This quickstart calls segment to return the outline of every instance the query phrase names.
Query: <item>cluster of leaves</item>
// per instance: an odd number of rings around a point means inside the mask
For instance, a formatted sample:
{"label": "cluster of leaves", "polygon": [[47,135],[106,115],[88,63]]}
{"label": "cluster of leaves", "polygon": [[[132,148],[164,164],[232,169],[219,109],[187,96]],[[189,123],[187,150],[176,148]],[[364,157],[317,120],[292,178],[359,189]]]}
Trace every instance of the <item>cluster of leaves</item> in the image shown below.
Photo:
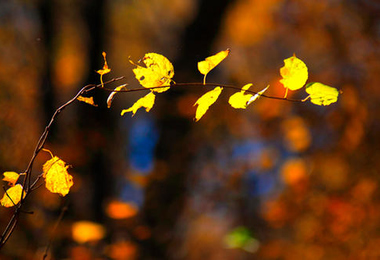
{"label": "cluster of leaves", "polygon": [[[145,108],[146,112],[150,111],[155,102],[156,95],[164,92],[170,89],[170,87],[176,84],[172,79],[174,75],[174,68],[172,64],[165,56],[155,53],[148,53],[137,63],[129,62],[136,67],[133,70],[136,78],[145,89],[150,90],[148,94],[139,99],[129,108],[121,111],[121,116],[131,111],[133,117],[139,108]],[[41,176],[44,178],[46,187],[50,192],[59,194],[63,196],[67,195],[73,183],[72,177],[67,171],[68,167],[64,161],[54,155],[49,151],[52,157],[43,166],[43,172]],[[280,81],[286,90],[285,95],[282,99],[287,100],[287,96],[288,90],[298,90],[305,86],[308,76],[308,70],[306,64],[294,55],[284,60],[285,65],[279,70],[282,77]],[[303,102],[309,99],[313,104],[326,106],[336,102],[339,94],[338,89],[316,82],[306,84],[306,92],[310,95],[301,101]],[[4,172],[4,181],[8,182],[11,187],[7,190],[0,201],[2,206],[7,207],[11,207],[17,205],[25,195],[22,184],[16,184],[20,176],[26,173],[19,174],[15,172]],[[248,90],[254,84],[248,83],[242,87],[239,91],[230,96],[229,103],[234,109],[244,109],[261,96],[272,98],[263,94],[269,87],[269,85],[260,91],[256,92]],[[215,103],[223,90],[223,85],[220,85],[202,95],[193,105],[197,107],[195,117],[195,121],[199,121],[207,111],[211,105]],[[206,78],[209,72],[225,59],[230,54],[230,49],[227,49],[198,62],[198,70],[203,76],[203,85],[207,87]],[[107,100],[107,108],[111,107],[112,102],[116,94],[120,92],[129,92],[125,84],[117,87],[112,91]],[[104,88],[103,76],[111,71],[106,60],[106,53],[103,51],[104,62],[103,69],[96,71],[100,76],[101,88]],[[77,100],[96,106],[92,97],[86,97],[79,95]]]}
{"label": "cluster of leaves", "polygon": [[[174,86],[189,86],[193,85],[214,88],[199,97],[193,106],[197,106],[194,120],[199,121],[205,114],[211,105],[217,101],[224,88],[232,89],[238,92],[231,95],[228,102],[234,109],[246,109],[249,105],[260,97],[294,101],[287,98],[288,90],[297,90],[305,86],[308,76],[307,65],[295,56],[284,60],[285,65],[279,70],[282,77],[281,81],[286,91],[284,97],[276,97],[264,95],[270,85],[258,92],[249,90],[253,84],[249,83],[240,88],[228,85],[206,83],[206,76],[229,55],[231,50],[227,49],[198,62],[198,70],[203,76],[203,83],[186,83],[178,84],[173,81],[174,68],[171,62],[161,54],[153,53],[148,53],[137,63],[130,60],[136,78],[143,87],[138,89],[128,89],[126,83],[113,89],[107,89],[104,85],[125,78],[123,77],[115,78],[107,82],[103,82],[103,76],[111,71],[106,60],[106,52],[102,53],[104,60],[103,69],[96,71],[100,76],[100,85],[88,85],[82,88],[73,98],[56,110],[56,111],[41,137],[36,147],[35,152],[27,169],[23,174],[9,171],[3,173],[4,179],[11,187],[6,190],[0,202],[3,207],[17,207],[14,216],[11,221],[17,221],[17,216],[24,200],[32,190],[40,186],[35,185],[42,179],[47,189],[53,193],[57,193],[62,196],[66,196],[69,192],[74,183],[73,178],[67,171],[68,167],[64,161],[47,150],[43,148],[51,125],[57,116],[63,109],[77,100],[97,107],[92,97],[82,96],[97,87],[111,92],[107,100],[107,107],[110,108],[116,93],[148,90],[150,92],[139,99],[129,108],[121,111],[122,117],[125,113],[132,112],[133,117],[140,108],[145,108],[147,113],[151,110],[155,102],[156,95],[167,91]],[[296,101],[303,102],[310,100],[313,104],[326,106],[336,102],[339,94],[338,89],[319,83],[314,82],[306,85],[306,91],[309,95],[305,99]],[[33,161],[41,150],[50,152],[51,158],[45,162],[42,168],[42,173],[31,183],[31,174]],[[1,241],[0,246],[4,244],[14,228],[16,222],[8,226],[4,232]],[[18,180],[23,176],[23,181]]]}

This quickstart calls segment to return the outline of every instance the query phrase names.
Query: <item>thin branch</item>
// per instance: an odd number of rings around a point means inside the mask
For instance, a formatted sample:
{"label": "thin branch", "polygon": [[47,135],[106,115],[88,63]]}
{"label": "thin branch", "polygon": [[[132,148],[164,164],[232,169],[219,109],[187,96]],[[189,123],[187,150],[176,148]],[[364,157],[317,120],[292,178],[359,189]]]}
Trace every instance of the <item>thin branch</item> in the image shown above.
{"label": "thin branch", "polygon": [[[177,83],[171,84],[170,87],[205,87],[222,87],[228,89],[232,89],[237,91],[241,91],[241,87],[239,87],[232,85],[213,83],[200,83],[196,82],[194,83]],[[153,86],[155,87],[139,88],[131,89],[119,90],[115,91],[114,89],[105,88],[101,88],[102,89],[106,91],[113,92],[119,92],[124,93],[135,92],[151,90],[157,89],[165,87],[169,87],[169,86]],[[270,99],[280,100],[292,102],[304,102],[303,100],[297,99],[292,99],[284,97],[268,96],[270,95],[260,94],[259,92],[248,90],[244,91],[247,93],[260,95],[262,97]],[[97,86],[97,89],[101,87]]]}
{"label": "thin branch", "polygon": [[64,216],[65,213],[68,209],[67,205],[66,207],[65,205],[62,209],[60,214],[56,222],[54,227],[49,241],[46,247],[45,252],[43,256],[43,260],[45,260],[48,255],[48,252],[50,247],[52,243],[57,229]]}

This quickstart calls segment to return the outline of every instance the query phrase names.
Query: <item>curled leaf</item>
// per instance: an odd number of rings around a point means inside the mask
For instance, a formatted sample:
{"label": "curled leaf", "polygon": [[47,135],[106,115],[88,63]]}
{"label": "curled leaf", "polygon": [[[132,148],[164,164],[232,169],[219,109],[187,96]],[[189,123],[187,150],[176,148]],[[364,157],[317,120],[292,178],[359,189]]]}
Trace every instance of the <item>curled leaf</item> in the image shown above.
{"label": "curled leaf", "polygon": [[203,81],[205,85],[205,83],[207,74],[214,68],[222,61],[227,57],[230,52],[230,49],[226,49],[226,50],[218,52],[218,53],[212,56],[208,57],[203,61],[198,62],[198,69],[200,73],[204,75],[204,79]]}
{"label": "curled leaf", "polygon": [[120,91],[125,89],[126,91],[126,85],[128,84],[124,84],[122,85],[121,85],[115,88],[108,97],[107,100],[107,108],[110,108],[115,95]]}
{"label": "curled leaf", "polygon": [[311,95],[309,96],[311,100],[310,101],[314,104],[322,106],[326,106],[331,104],[337,101],[339,93],[339,91],[335,88],[325,85],[321,83],[313,82],[315,83],[308,83],[306,87],[306,92]]}
{"label": "curled leaf", "polygon": [[[18,184],[14,186],[9,188],[3,196],[3,197],[0,202],[2,206],[7,207],[12,207],[16,205],[20,202],[21,198],[23,191],[22,193],[23,188],[22,185]],[[25,198],[25,194],[24,192],[24,196]]]}
{"label": "curled leaf", "polygon": [[131,116],[134,116],[138,109],[142,107],[144,107],[146,111],[148,113],[153,106],[155,101],[155,94],[152,92],[150,92],[150,93],[136,101],[133,105],[133,106],[127,109],[122,110],[121,115],[122,116],[125,114],[123,113],[131,112],[134,114]]}
{"label": "curled leaf", "polygon": [[96,107],[99,106],[95,104],[94,101],[93,97],[88,97],[78,96],[77,100],[88,104]]}
{"label": "curled leaf", "polygon": [[206,93],[199,98],[193,106],[198,105],[196,112],[195,119],[195,121],[199,121],[202,117],[207,111],[212,104],[215,103],[221,93],[221,92],[223,88],[219,87],[216,87],[216,88]]}
{"label": "curled leaf", "polygon": [[102,52],[102,55],[104,60],[104,64],[102,69],[97,71],[96,72],[101,75],[101,76],[110,72],[111,70],[108,66],[106,58],[106,52]]}
{"label": "curled leaf", "polygon": [[67,167],[65,162],[56,156],[55,156],[46,162],[43,166],[43,178],[45,178],[45,185],[48,190],[53,193],[59,193],[62,197],[68,194],[70,189],[73,184],[73,178],[67,171]]}
{"label": "curled leaf", "polygon": [[14,186],[18,179],[20,175],[18,173],[11,171],[7,171],[3,173],[4,176],[3,181],[7,181],[8,182],[10,186]]}
{"label": "curled leaf", "polygon": [[[170,84],[174,75],[174,68],[171,62],[164,56],[160,54],[154,53],[148,53],[143,57],[142,62],[147,66],[145,67],[141,66],[130,61],[130,62],[137,67],[133,71],[137,80],[138,80],[143,87],[148,88],[153,88],[152,90],[154,92],[158,92],[158,93],[166,91],[170,88]],[[169,87],[158,88],[154,88],[154,87],[167,86]]]}
{"label": "curled leaf", "polygon": [[[283,78],[279,81],[285,86],[287,92],[287,90],[296,90],[302,88],[306,82],[308,78],[308,70],[306,65],[303,61],[299,59],[295,56],[295,55],[291,57],[284,60],[284,66],[280,69],[280,73],[282,77]],[[286,93],[285,96],[286,98]]]}
{"label": "curled leaf", "polygon": [[254,95],[248,100],[247,105],[247,106],[259,98],[269,87],[269,84],[267,87],[260,91],[256,94]]}

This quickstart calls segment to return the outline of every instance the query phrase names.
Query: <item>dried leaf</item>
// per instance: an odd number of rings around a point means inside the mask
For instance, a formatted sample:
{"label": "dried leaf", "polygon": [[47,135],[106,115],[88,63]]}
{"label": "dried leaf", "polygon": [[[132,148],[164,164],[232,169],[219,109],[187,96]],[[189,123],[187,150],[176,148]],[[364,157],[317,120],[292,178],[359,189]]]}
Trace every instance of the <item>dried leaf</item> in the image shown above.
{"label": "dried leaf", "polygon": [[118,92],[119,91],[128,89],[126,87],[127,84],[123,84],[123,85],[116,87],[111,93],[107,99],[107,108],[110,108],[113,100],[115,96]]}
{"label": "dried leaf", "polygon": [[204,75],[204,79],[203,81],[205,85],[205,83],[207,74],[214,68],[222,61],[227,57],[230,52],[230,49],[226,49],[226,50],[218,52],[218,53],[212,56],[208,57],[203,61],[198,62],[198,69],[200,72],[200,73]]}
{"label": "dried leaf", "polygon": [[56,156],[55,156],[46,162],[43,166],[43,176],[45,179],[46,187],[50,192],[55,193],[59,193],[62,197],[68,194],[70,189],[73,184],[73,178],[67,171],[67,167],[65,162]]}
{"label": "dried leaf", "polygon": [[97,107],[98,105],[95,104],[93,98],[94,97],[88,97],[78,96],[77,100],[83,102],[84,102],[93,106]]}
{"label": "dried leaf", "polygon": [[[20,202],[23,188],[22,185],[18,184],[14,186],[9,188],[3,196],[3,197],[0,202],[2,206],[7,207],[12,207]],[[24,196],[25,198],[25,194],[24,192]]]}
{"label": "dried leaf", "polygon": [[247,103],[247,106],[259,98],[269,87],[269,84],[267,87],[260,91],[256,94],[251,97]]}
{"label": "dried leaf", "polygon": [[207,111],[212,104],[215,103],[221,93],[221,92],[223,88],[219,87],[216,87],[216,88],[206,93],[199,98],[193,106],[198,105],[196,112],[195,119],[195,121],[199,121],[202,117]]}
{"label": "dried leaf", "polygon": [[101,75],[101,76],[110,72],[111,70],[108,66],[106,58],[106,52],[102,52],[102,55],[104,59],[104,62],[103,69],[96,71],[97,73]]}
{"label": "dried leaf", "polygon": [[3,173],[4,176],[3,181],[7,181],[8,182],[10,186],[14,186],[18,179],[20,175],[18,173],[11,171],[7,171]]}
{"label": "dried leaf", "polygon": [[[295,56],[295,55],[291,57],[284,60],[285,65],[280,69],[280,73],[282,77],[283,78],[279,81],[285,86],[286,90],[296,90],[302,88],[305,84],[308,78],[308,70],[306,65],[303,61],[299,59]],[[286,93],[285,96],[286,98]]]}
{"label": "dried leaf", "polygon": [[125,114],[123,113],[131,112],[134,114],[131,116],[134,116],[138,109],[144,107],[145,107],[146,112],[149,112],[152,107],[153,107],[155,100],[155,94],[152,92],[150,92],[150,93],[136,101],[133,105],[133,106],[127,109],[122,110],[121,115],[122,116]]}
{"label": "dried leaf", "polygon": [[[146,67],[141,66],[130,61],[130,62],[137,67],[133,71],[137,80],[139,81],[142,86],[146,88],[154,88],[154,89],[151,90],[154,92],[158,92],[158,93],[166,91],[170,88],[170,84],[174,75],[174,68],[171,62],[164,56],[160,54],[154,53],[146,53],[142,60]],[[156,88],[153,87],[159,87],[160,86],[169,86],[162,88]]]}
{"label": "dried leaf", "polygon": [[326,106],[331,104],[337,102],[339,91],[335,88],[319,83],[313,82],[315,83],[308,83],[306,87],[306,92],[311,95],[309,96],[311,100],[310,101],[314,104],[322,106]]}

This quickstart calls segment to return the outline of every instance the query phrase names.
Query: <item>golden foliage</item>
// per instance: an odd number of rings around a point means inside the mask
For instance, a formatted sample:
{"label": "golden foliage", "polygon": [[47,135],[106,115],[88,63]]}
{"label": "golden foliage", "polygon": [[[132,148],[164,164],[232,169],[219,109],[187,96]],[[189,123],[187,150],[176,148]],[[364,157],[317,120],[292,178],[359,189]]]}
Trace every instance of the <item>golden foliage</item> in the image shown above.
{"label": "golden foliage", "polygon": [[133,105],[133,106],[127,109],[122,110],[121,115],[122,117],[125,113],[130,112],[134,113],[133,114],[132,116],[134,116],[138,109],[145,107],[146,112],[149,112],[152,107],[153,107],[155,100],[155,94],[152,92],[150,92],[150,93],[136,101]]}
{"label": "golden foliage", "polygon": [[195,121],[199,121],[202,117],[207,111],[212,104],[215,103],[221,93],[221,92],[223,88],[219,87],[216,87],[216,88],[206,93],[199,98],[193,106],[198,105],[196,112],[195,119]]}
{"label": "golden foliage", "polygon": [[43,176],[45,179],[45,185],[48,190],[53,193],[59,193],[62,197],[68,194],[70,189],[73,184],[73,178],[67,171],[67,167],[65,162],[56,156],[55,156],[46,162],[43,166]]}
{"label": "golden foliage", "polygon": [[306,92],[311,95],[309,96],[311,100],[310,101],[314,104],[322,106],[326,106],[331,104],[337,102],[339,91],[335,88],[325,85],[321,83],[308,83],[306,87]]}
{"label": "golden foliage", "polygon": [[107,108],[110,108],[113,100],[115,96],[118,92],[122,90],[126,90],[127,89],[126,86],[128,84],[124,84],[122,85],[121,85],[115,88],[108,97],[107,100]]}
{"label": "golden foliage", "polygon": [[77,100],[88,104],[96,107],[99,106],[95,104],[94,101],[93,97],[88,97],[78,96]]}
{"label": "golden foliage", "polygon": [[[148,53],[141,59],[146,66],[147,67],[143,67],[131,61],[130,62],[137,67],[133,69],[136,78],[144,88],[153,88],[152,91],[160,93],[169,90],[171,81],[174,74],[174,68],[171,62],[164,56],[160,54],[154,53]],[[154,88],[160,86],[169,86],[164,88]]]}
{"label": "golden foliage", "polygon": [[280,73],[282,77],[280,81],[284,86],[286,89],[295,90],[302,88],[305,84],[308,78],[308,70],[306,65],[303,61],[299,59],[295,56],[295,55],[291,57],[284,60],[285,65],[280,69]]}
{"label": "golden foliage", "polygon": [[18,173],[11,171],[7,171],[3,173],[4,176],[3,181],[7,181],[8,182],[10,186],[14,186],[18,179],[20,175]]}
{"label": "golden foliage", "polygon": [[[7,207],[12,207],[16,205],[20,202],[23,188],[22,185],[18,184],[14,186],[9,188],[3,196],[3,197],[0,202],[2,206]],[[25,194],[24,192],[24,196],[25,198]]]}
{"label": "golden foliage", "polygon": [[200,72],[200,73],[204,75],[204,79],[203,82],[205,85],[207,74],[214,68],[222,61],[227,57],[230,52],[230,49],[226,49],[226,50],[218,52],[218,53],[212,56],[208,57],[203,61],[198,62],[198,69]]}

